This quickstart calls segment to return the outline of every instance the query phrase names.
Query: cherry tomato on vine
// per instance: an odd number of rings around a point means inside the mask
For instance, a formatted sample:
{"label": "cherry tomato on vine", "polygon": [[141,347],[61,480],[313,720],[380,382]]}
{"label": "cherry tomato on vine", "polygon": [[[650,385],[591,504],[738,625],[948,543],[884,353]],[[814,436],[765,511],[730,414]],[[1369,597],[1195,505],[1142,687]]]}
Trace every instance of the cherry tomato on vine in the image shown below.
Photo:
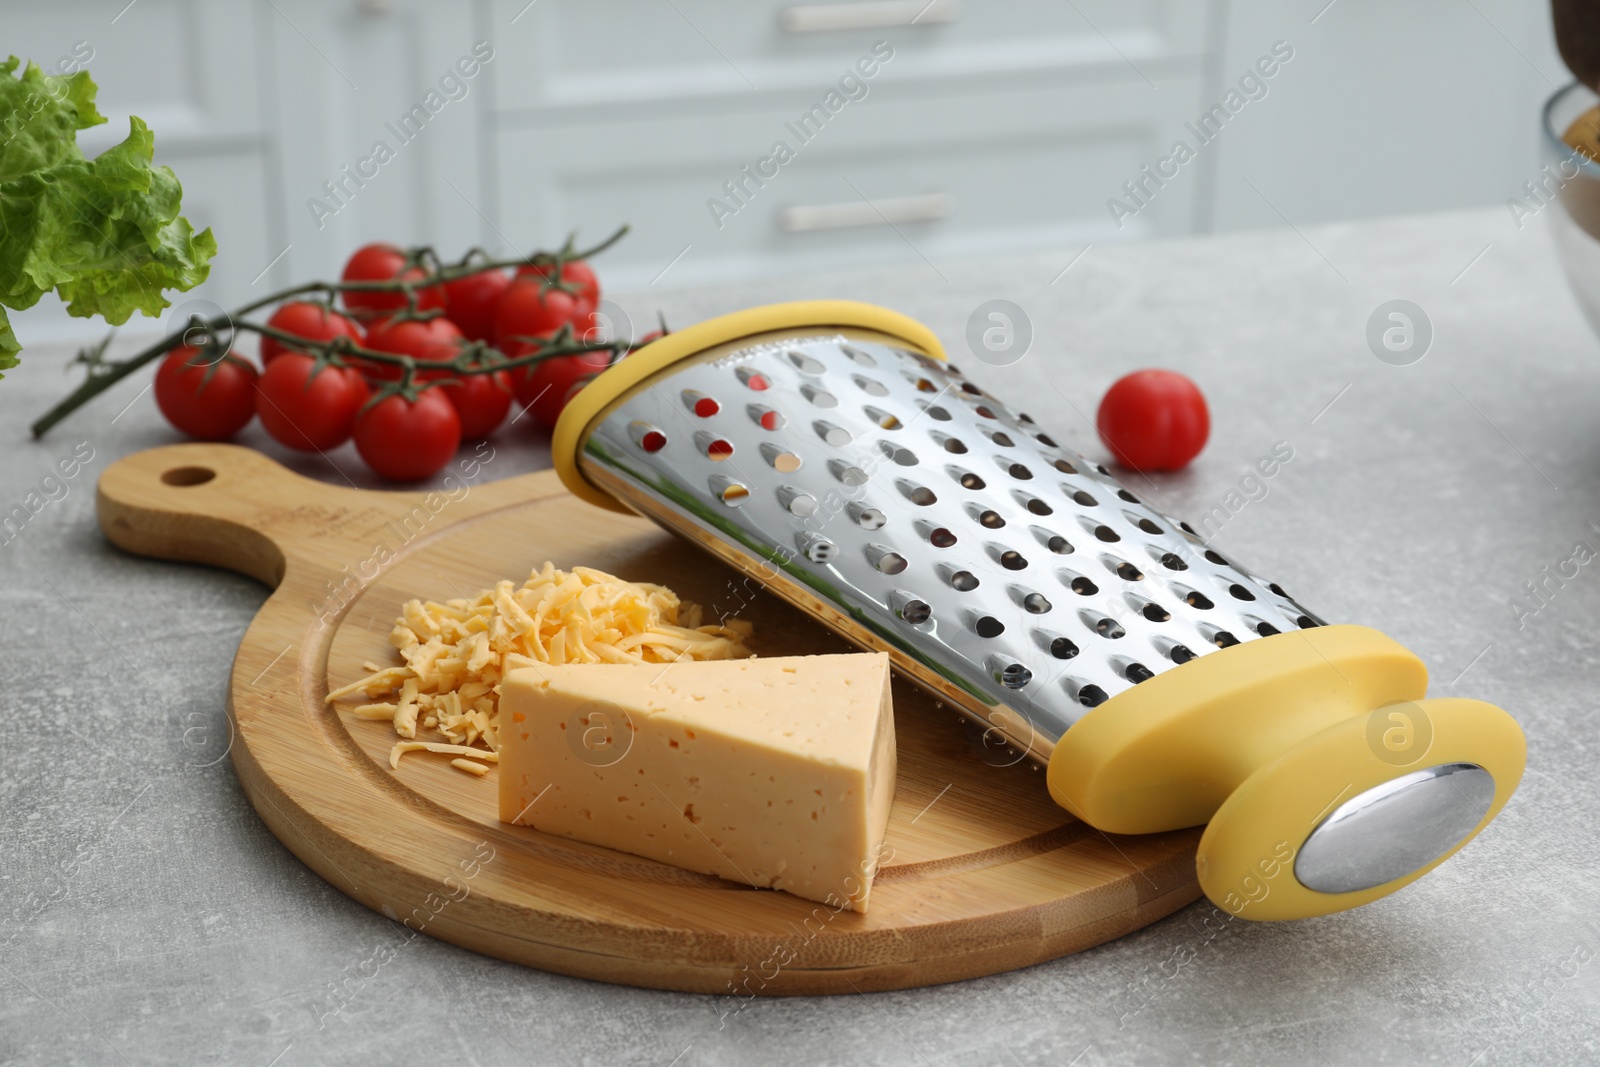
{"label": "cherry tomato on vine", "polygon": [[[347,262],[342,273],[342,280],[346,282],[386,281],[398,278],[407,280],[425,277],[427,273],[419,266],[406,267],[406,253],[396,245],[375,242],[358,249]],[[401,292],[372,291],[350,291],[340,294],[345,307],[358,317],[367,318],[398,310],[406,306],[405,294]],[[438,286],[417,289],[417,310],[427,310],[442,306],[443,298]]]}
{"label": "cherry tomato on vine", "polygon": [[357,422],[354,435],[358,452],[370,467],[381,476],[396,481],[413,481],[428,477],[444,468],[454,456],[462,436],[461,423],[455,407],[439,388],[427,388],[413,403],[400,396],[391,396],[362,413]]}
{"label": "cherry tomato on vine", "polygon": [[315,360],[307,355],[289,352],[279,356],[267,367],[256,384],[255,409],[268,433],[285,446],[302,451],[325,451],[338,446],[351,437],[358,412],[370,394],[366,383],[355,369],[325,366],[313,375]]}
{"label": "cherry tomato on vine", "polygon": [[[386,319],[375,320],[368,329],[366,347],[377,351],[409,356],[421,362],[449,361],[462,340],[462,333],[452,320],[441,316],[425,320],[408,319],[397,321]],[[362,370],[370,378],[382,380],[399,380],[401,369],[397,366],[368,360],[363,362]],[[440,375],[425,373],[418,376],[423,380]]]}
{"label": "cherry tomato on vine", "polygon": [[253,365],[235,354],[222,355],[214,371],[206,354],[194,346],[179,346],[166,356],[156,374],[154,392],[159,409],[175,428],[196,439],[214,441],[230,439],[248,424],[255,415],[254,395],[257,372]]}
{"label": "cherry tomato on vine", "polygon": [[1205,399],[1193,381],[1180,373],[1163,370],[1141,370],[1117,380],[1103,398],[1097,413],[1097,427],[1102,441],[1121,464],[1140,471],[1169,471],[1183,468],[1203,449],[1209,434],[1209,414]]}
{"label": "cherry tomato on vine", "polygon": [[566,404],[609,364],[609,352],[598,352],[567,356],[557,356],[514,372],[513,382],[518,403],[528,408],[536,423],[548,428],[553,428]]}
{"label": "cherry tomato on vine", "polygon": [[[364,340],[363,330],[355,321],[318,303],[295,301],[280,305],[267,320],[266,325],[313,342],[327,342],[339,337],[348,337],[360,345]],[[290,349],[275,338],[262,336],[259,354],[264,365]]]}
{"label": "cherry tomato on vine", "polygon": [[502,351],[507,351],[506,346],[522,339],[547,337],[573,321],[585,309],[574,296],[559,290],[543,290],[539,280],[524,278],[512,283],[501,296],[495,306],[495,336]]}
{"label": "cherry tomato on vine", "polygon": [[443,285],[445,311],[450,319],[458,325],[465,336],[473,340],[492,341],[495,335],[495,305],[512,282],[512,275],[500,270],[489,270],[457,279]]}
{"label": "cherry tomato on vine", "polygon": [[471,375],[439,386],[454,406],[460,419],[462,440],[473,440],[488,436],[506,419],[513,397],[513,391],[510,374],[504,370],[486,374]]}
{"label": "cherry tomato on vine", "polygon": [[[600,289],[597,277],[591,267],[583,260],[568,260],[563,266],[560,277],[562,282],[577,290],[577,294],[593,308],[598,306],[600,297]],[[551,277],[553,270],[553,264],[524,264],[517,268],[517,276],[535,276],[543,278]]]}

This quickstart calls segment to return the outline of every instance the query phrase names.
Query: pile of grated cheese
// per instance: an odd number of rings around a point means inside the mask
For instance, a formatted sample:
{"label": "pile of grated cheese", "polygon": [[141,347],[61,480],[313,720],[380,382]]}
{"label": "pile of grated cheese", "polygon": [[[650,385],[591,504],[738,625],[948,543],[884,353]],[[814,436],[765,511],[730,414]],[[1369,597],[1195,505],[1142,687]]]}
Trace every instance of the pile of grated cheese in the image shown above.
{"label": "pile of grated cheese", "polygon": [[[498,699],[501,678],[511,670],[546,663],[669,663],[681,658],[700,660],[741,658],[753,655],[744,643],[753,633],[749,622],[730,619],[721,624],[704,624],[700,606],[683,602],[666,586],[627,581],[586,566],[565,573],[547,562],[518,588],[508,579],[470,599],[407,602],[388,638],[405,663],[387,668],[366,662],[367,676],[327,694],[328,703],[359,694],[369,701],[351,709],[356,718],[390,721],[401,740],[390,751],[392,768],[406,752],[425,751],[454,756],[450,763],[462,772],[482,776],[498,758]],[[437,731],[446,742],[417,741],[418,729]]]}

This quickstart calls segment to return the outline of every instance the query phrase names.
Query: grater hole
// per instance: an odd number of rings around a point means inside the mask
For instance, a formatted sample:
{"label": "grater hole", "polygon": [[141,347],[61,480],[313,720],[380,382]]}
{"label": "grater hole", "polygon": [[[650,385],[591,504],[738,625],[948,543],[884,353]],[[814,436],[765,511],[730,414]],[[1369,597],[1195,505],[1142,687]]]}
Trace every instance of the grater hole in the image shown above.
{"label": "grater hole", "polygon": [[821,564],[826,564],[832,561],[837,552],[836,546],[831,542],[815,534],[803,533],[799,539],[799,546],[807,559],[814,563]]}
{"label": "grater hole", "polygon": [[822,440],[830,446],[839,447],[850,444],[852,440],[851,434],[843,428],[824,421],[813,422],[813,429]]}
{"label": "grater hole", "polygon": [[1120,536],[1108,526],[1102,524],[1094,527],[1093,532],[1094,536],[1103,542],[1112,543],[1120,541]]}
{"label": "grater hole", "polygon": [[1288,595],[1277,583],[1273,582],[1268,584],[1268,588],[1275,594],[1286,599],[1290,599]]}
{"label": "grater hole", "polygon": [[1077,645],[1066,637],[1055,637],[1050,642],[1049,649],[1053,657],[1060,659],[1070,659],[1076,657],[1080,651]]}
{"label": "grater hole", "polygon": [[938,391],[938,387],[933,382],[926,378],[908,378],[912,382],[915,388],[920,392],[934,393]]}
{"label": "grater hole", "polygon": [[1047,516],[1053,513],[1053,509],[1042,499],[1031,497],[1027,497],[1025,503],[1026,509],[1031,513],[1038,516]]}
{"label": "grater hole", "polygon": [[1112,477],[1111,472],[1106,468],[1104,464],[1095,464],[1094,469],[1102,475],[1108,478]]}
{"label": "grater hole", "polygon": [[1155,535],[1161,534],[1165,532],[1160,526],[1151,520],[1145,517],[1141,517],[1130,513],[1125,513],[1126,518],[1144,532]]}
{"label": "grater hole", "polygon": [[667,435],[657,427],[641,420],[635,420],[629,424],[630,435],[638,447],[646,453],[654,453],[660,451],[667,443]]}
{"label": "grater hole", "polygon": [[1024,609],[1033,614],[1044,614],[1052,610],[1052,604],[1043,594],[1033,592],[1023,596],[1022,603]]}
{"label": "grater hole", "polygon": [[1006,520],[997,512],[993,510],[984,510],[977,515],[978,523],[988,529],[998,529],[1006,526]]}
{"label": "grater hole", "polygon": [[760,405],[752,404],[747,407],[747,412],[755,423],[765,430],[776,431],[786,425],[786,418],[778,411]]}
{"label": "grater hole", "polygon": [[1214,607],[1213,602],[1203,594],[1197,591],[1191,590],[1186,592],[1184,599],[1191,606],[1200,610],[1209,610]]}
{"label": "grater hole", "polygon": [[876,530],[882,528],[887,522],[887,517],[883,512],[875,508],[852,505],[850,509],[851,515],[856,524],[860,527],[867,530]]}
{"label": "grater hole", "polygon": [[951,586],[959,591],[968,592],[978,588],[980,583],[978,578],[969,571],[959,570],[950,574],[948,579]]}
{"label": "grater hole", "polygon": [[1314,628],[1319,624],[1308,615],[1302,614],[1296,620],[1296,625],[1303,629]]}
{"label": "grater hole", "polygon": [[1254,601],[1256,598],[1253,592],[1239,583],[1230,584],[1228,591],[1233,598],[1243,601]]}
{"label": "grater hole", "polygon": [[958,540],[955,534],[946,528],[938,526],[929,533],[928,540],[934,547],[943,549],[954,546]]}
{"label": "grater hole", "polygon": [[1212,638],[1213,642],[1220,648],[1226,648],[1240,643],[1238,638],[1226,630],[1219,630]]}
{"label": "grater hole", "polygon": [[784,486],[779,489],[778,494],[780,502],[790,513],[800,517],[807,517],[815,513],[818,505],[817,500],[810,494],[790,486]]}
{"label": "grater hole", "polygon": [[903,466],[914,466],[918,464],[918,458],[911,450],[888,441],[880,441],[878,445],[880,451],[898,465]]}
{"label": "grater hole", "polygon": [[1028,565],[1027,560],[1018,551],[1008,549],[1001,552],[998,557],[998,562],[1006,569],[1015,571],[1025,569]]}
{"label": "grater hole", "polygon": [[952,417],[948,410],[938,405],[923,405],[923,410],[931,417],[938,421],[950,421]]}
{"label": "grater hole", "polygon": [[899,429],[902,425],[899,419],[890,413],[868,405],[862,410],[870,419],[882,429],[891,430]]}
{"label": "grater hole", "polygon": [[1088,507],[1093,507],[1098,506],[1098,501],[1092,495],[1085,491],[1081,490],[1077,490],[1070,494],[1073,501],[1081,506]]}
{"label": "grater hole", "polygon": [[1063,459],[1057,459],[1053,461],[1053,466],[1062,473],[1075,475],[1079,473],[1077,468],[1069,462]]}
{"label": "grater hole", "polygon": [[855,362],[863,366],[876,367],[876,361],[870,354],[855,346],[847,343],[842,343],[839,347],[842,352]]}
{"label": "grater hole", "polygon": [[903,482],[899,484],[903,493],[911,502],[919,506],[930,506],[937,503],[937,497],[932,490],[924,486],[919,486],[911,483]]}
{"label": "grater hole", "polygon": [[905,557],[893,551],[881,549],[877,546],[869,546],[869,553],[873,558],[873,563],[877,570],[885,574],[894,575],[900,574],[907,569],[908,563]]}
{"label": "grater hole", "polygon": [[1170,659],[1175,663],[1180,665],[1186,663],[1195,658],[1195,653],[1186,646],[1178,644],[1172,647],[1168,653]]}
{"label": "grater hole", "polygon": [[682,401],[697,417],[706,418],[714,416],[720,412],[720,404],[713,398],[693,390],[686,389],[681,392]]}
{"label": "grater hole", "polygon": [[971,490],[983,490],[987,485],[982,478],[973,472],[963,470],[957,467],[948,467],[947,471],[963,488]]}
{"label": "grater hole", "polygon": [[1005,688],[1015,690],[1023,689],[1032,679],[1032,672],[1020,663],[1009,663],[1000,670],[999,675],[1000,684]]}
{"label": "grater hole", "polygon": [[1052,553],[1064,555],[1073,553],[1074,547],[1062,536],[1058,534],[1050,534],[1045,541],[1045,545]]}
{"label": "grater hole", "polygon": [[801,387],[801,393],[815,406],[826,409],[835,407],[839,404],[837,399],[832,393],[812,385],[808,384]]}
{"label": "grater hole", "polygon": [[[1055,448],[1059,447],[1056,441],[1047,434],[1042,432],[1034,435],[1036,440],[1048,447]],[[1067,473],[1076,473],[1076,470]]]}
{"label": "grater hole", "polygon": [[803,352],[796,349],[791,349],[786,352],[787,359],[800,371],[810,375],[819,376],[826,373],[826,368],[824,364]]}
{"label": "grater hole", "polygon": [[857,387],[871,396],[881,397],[889,395],[889,389],[881,382],[863,375],[855,375],[852,380]]}
{"label": "grater hole", "polygon": [[1256,633],[1262,637],[1276,635],[1281,632],[1278,628],[1265,621],[1257,621],[1254,626]]}
{"label": "grater hole", "polygon": [[1010,436],[1001,430],[995,429],[981,428],[989,440],[1001,447],[1010,447],[1014,446],[1014,441]]}
{"label": "grater hole", "polygon": [[1150,621],[1160,623],[1170,621],[1172,614],[1155,602],[1144,602],[1140,609],[1143,616]]}
{"label": "grater hole", "polygon": [[1130,662],[1123,669],[1124,676],[1130,681],[1137,684],[1155,676],[1153,671],[1141,663],[1135,662]]}
{"label": "grater hole", "polygon": [[1204,553],[1206,559],[1215,564],[1221,566],[1230,566],[1229,561],[1219,553],[1211,549],[1207,549]]}
{"label": "grater hole", "polygon": [[974,623],[974,629],[982,638],[991,639],[999,636],[1005,632],[1004,623],[992,616],[985,615],[977,618]]}
{"label": "grater hole", "polygon": [[1170,552],[1164,552],[1159,556],[1158,560],[1165,568],[1175,571],[1183,571],[1187,570],[1187,563],[1180,557],[1174,553]]}
{"label": "grater hole", "polygon": [[1014,478],[1021,480],[1029,480],[1033,478],[1033,474],[1030,469],[1021,463],[1010,463],[1006,468],[1008,473]]}
{"label": "grater hole", "polygon": [[926,623],[931,617],[932,611],[931,606],[924,601],[916,599],[912,599],[905,602],[899,610],[900,618],[910,625],[919,626]]}
{"label": "grater hole", "polygon": [[1099,592],[1098,586],[1091,580],[1085,576],[1077,575],[1072,577],[1068,583],[1069,588],[1075,593],[1082,596],[1093,596]]}
{"label": "grater hole", "polygon": [[794,453],[783,450],[770,443],[765,443],[760,446],[760,452],[769,465],[781,473],[791,473],[799,469],[802,465],[802,458]]}
{"label": "grater hole", "polygon": [[982,390],[976,384],[969,381],[963,381],[960,386],[962,391],[975,396],[982,396]]}
{"label": "grater hole", "polygon": [[741,367],[736,373],[743,384],[753,391],[765,391],[771,388],[770,380],[763,375],[748,368]]}
{"label": "grater hole", "polygon": [[1096,707],[1109,699],[1106,693],[1101,687],[1091,684],[1086,684],[1077,688],[1077,701],[1085,707]]}
{"label": "grater hole", "polygon": [[1018,411],[1016,415],[1017,420],[1025,424],[1033,425],[1035,421],[1028,413]]}
{"label": "grater hole", "polygon": [[1197,534],[1193,527],[1186,521],[1180,521],[1179,525],[1182,530],[1190,535],[1197,536]]}
{"label": "grater hole", "polygon": [[1120,578],[1129,582],[1141,581],[1144,576],[1135,565],[1127,561],[1119,561],[1112,557],[1103,557],[1103,561],[1108,568]]}
{"label": "grater hole", "polygon": [[1107,617],[1101,617],[1087,624],[1100,636],[1110,640],[1121,639],[1126,633],[1125,629],[1114,619]]}
{"label": "grater hole", "polygon": [[1123,500],[1130,503],[1138,504],[1142,503],[1138,497],[1124,488],[1117,489],[1117,495]]}
{"label": "grater hole", "polygon": [[950,453],[955,454],[963,454],[967,453],[968,449],[965,443],[954,437],[945,437],[942,443],[945,450]]}
{"label": "grater hole", "polygon": [[710,481],[710,486],[713,493],[722,503],[730,507],[741,507],[750,496],[749,488],[742,484],[720,476],[714,476]]}
{"label": "grater hole", "polygon": [[979,405],[973,410],[981,417],[989,419],[997,419],[998,417],[994,411],[985,405]]}
{"label": "grater hole", "polygon": [[865,484],[869,477],[861,468],[836,460],[829,463],[829,469],[842,484],[853,487]]}

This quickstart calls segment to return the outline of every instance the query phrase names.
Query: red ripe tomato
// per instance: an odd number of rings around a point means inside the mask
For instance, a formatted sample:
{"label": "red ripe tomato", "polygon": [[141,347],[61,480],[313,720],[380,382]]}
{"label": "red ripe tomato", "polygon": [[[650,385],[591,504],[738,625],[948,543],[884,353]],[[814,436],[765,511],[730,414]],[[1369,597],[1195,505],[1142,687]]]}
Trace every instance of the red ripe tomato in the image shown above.
{"label": "red ripe tomato", "polygon": [[175,428],[194,438],[211,441],[229,440],[248,424],[255,415],[254,397],[257,372],[251,364],[236,355],[223,355],[208,381],[206,377],[211,365],[202,351],[192,346],[181,346],[168,353],[158,371],[154,385],[155,398],[162,413]]}
{"label": "red ripe tomato", "polygon": [[[587,301],[591,308],[599,305],[600,289],[597,277],[591,267],[583,260],[568,260],[563,266],[561,274],[561,282],[573,287],[581,298]],[[534,276],[544,278],[550,277],[553,271],[553,264],[525,264],[517,268],[517,276]]]}
{"label": "red ripe tomato", "polygon": [[431,476],[446,466],[454,456],[461,439],[461,423],[455,407],[438,388],[430,388],[421,393],[414,403],[393,395],[361,414],[355,429],[355,442],[359,454],[376,473],[393,481],[414,481]]}
{"label": "red ripe tomato", "polygon": [[302,451],[325,451],[336,447],[350,438],[358,412],[370,394],[366,383],[354,369],[325,366],[313,375],[314,359],[307,355],[289,352],[279,356],[263,372],[256,386],[255,407],[264,427],[273,438],[288,447]]}
{"label": "red ripe tomato", "polygon": [[[329,342],[340,336],[350,338],[360,345],[365,339],[359,325],[351,319],[331,311],[322,304],[307,302],[289,302],[280,306],[267,321],[267,326],[316,342]],[[261,361],[266,364],[289,349],[275,338],[263,336],[260,348]]]}
{"label": "red ripe tomato", "polygon": [[495,334],[495,307],[501,296],[512,283],[512,276],[500,270],[490,270],[467,276],[447,283],[443,286],[445,310],[450,319],[458,325],[465,336],[474,340],[493,341]]}
{"label": "red ripe tomato", "polygon": [[[366,347],[377,351],[409,356],[421,362],[446,361],[454,357],[455,351],[462,339],[462,333],[450,319],[440,316],[425,320],[408,319],[397,321],[380,319],[373,322],[368,330]],[[400,367],[368,360],[363,363],[363,370],[371,379],[396,380],[400,377]],[[418,376],[423,380],[440,375],[424,373]]]}
{"label": "red ripe tomato", "polygon": [[573,320],[582,310],[577,299],[570,294],[557,290],[542,291],[541,284],[536,280],[523,278],[513,282],[505,291],[497,302],[495,310],[495,337],[503,352],[507,345],[523,339],[548,337]]}
{"label": "red ripe tomato", "polygon": [[591,380],[607,367],[610,353],[598,352],[579,355],[554,357],[515,372],[514,387],[518,403],[529,409],[536,422],[547,428],[553,428],[566,404]]}
{"label": "red ripe tomato", "polygon": [[[348,282],[386,281],[398,278],[419,279],[426,276],[426,272],[419,266],[405,267],[406,256],[403,250],[392,244],[376,243],[364,246],[351,256],[343,269],[342,280]],[[405,294],[401,292],[373,291],[353,291],[340,294],[344,305],[359,318],[367,318],[402,309],[406,306]],[[424,310],[441,307],[443,299],[438,286],[417,289],[417,309]]]}
{"label": "red ripe tomato", "polygon": [[1140,471],[1169,471],[1183,468],[1203,449],[1209,435],[1209,415],[1205,399],[1193,381],[1180,373],[1163,370],[1141,370],[1116,381],[1102,400],[1097,415],[1097,426],[1101,439],[1121,464]]}
{"label": "red ripe tomato", "polygon": [[511,375],[503,370],[488,374],[469,375],[459,380],[439,386],[454,406],[460,419],[462,440],[471,440],[485,437],[497,429],[507,416],[513,397]]}

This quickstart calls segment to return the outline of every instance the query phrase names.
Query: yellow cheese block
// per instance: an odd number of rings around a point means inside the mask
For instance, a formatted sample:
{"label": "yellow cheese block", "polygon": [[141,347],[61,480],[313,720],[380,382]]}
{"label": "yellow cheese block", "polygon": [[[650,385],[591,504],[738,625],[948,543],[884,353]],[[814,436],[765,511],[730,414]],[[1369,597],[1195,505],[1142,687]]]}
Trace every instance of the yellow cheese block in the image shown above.
{"label": "yellow cheese block", "polygon": [[803,897],[864,912],[879,860],[896,778],[896,754],[887,655],[878,653],[631,665],[579,664],[533,666],[508,672],[501,689],[500,819],[751,885],[785,890]]}

